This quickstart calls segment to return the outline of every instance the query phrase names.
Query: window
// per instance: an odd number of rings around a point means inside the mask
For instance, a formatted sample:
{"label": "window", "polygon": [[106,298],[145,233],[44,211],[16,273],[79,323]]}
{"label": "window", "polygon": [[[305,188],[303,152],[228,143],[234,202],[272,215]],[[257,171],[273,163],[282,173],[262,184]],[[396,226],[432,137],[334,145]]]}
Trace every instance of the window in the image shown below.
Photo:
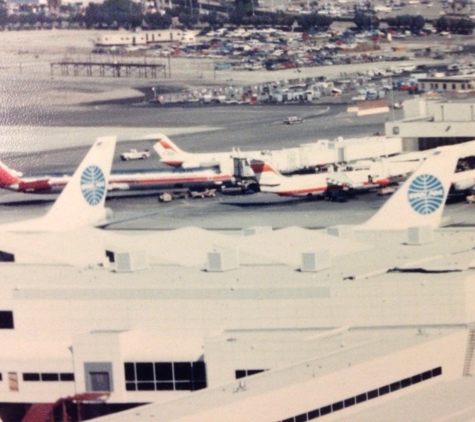
{"label": "window", "polygon": [[86,384],[86,391],[90,392],[91,391],[110,392],[114,391],[113,388],[113,381],[112,362],[84,362],[84,369]]}
{"label": "window", "polygon": [[238,379],[249,376],[264,372],[265,371],[267,371],[264,369],[250,369],[246,370],[236,370],[235,373],[235,378]]}
{"label": "window", "polygon": [[287,421],[302,422],[310,421],[319,417],[366,401],[377,397],[400,389],[431,378],[442,374],[442,367],[438,367],[433,369],[393,383],[358,395],[339,402],[328,405],[312,410],[307,413],[301,414],[292,418],[285,419],[283,422]]}
{"label": "window", "polygon": [[75,380],[74,373],[59,373],[60,381],[73,381]]}
{"label": "window", "polygon": [[110,384],[109,373],[107,372],[91,372],[89,373],[90,379],[91,391],[111,391]]}
{"label": "window", "polygon": [[23,381],[40,381],[40,374],[38,373],[23,373]]}
{"label": "window", "polygon": [[344,401],[344,407],[349,407],[355,405],[356,401],[354,397],[347,399]]}
{"label": "window", "polygon": [[445,83],[444,84],[443,82],[442,87],[445,91],[447,88],[447,84]]}
{"label": "window", "polygon": [[399,128],[400,127],[394,126],[393,129],[393,133],[394,135],[398,135],[400,131]]}
{"label": "window", "polygon": [[391,392],[399,390],[401,387],[400,382],[395,382],[390,385],[390,390]]}
{"label": "window", "polygon": [[15,258],[14,254],[9,253],[4,251],[0,251],[0,262],[15,262]]}
{"label": "window", "polygon": [[335,403],[331,406],[333,412],[336,411],[343,409],[344,405],[342,401]]}
{"label": "window", "polygon": [[363,402],[367,400],[367,396],[366,393],[362,393],[364,394],[361,394],[357,396],[356,397],[356,402],[359,403]]}
{"label": "window", "polygon": [[42,381],[46,382],[55,381],[74,381],[74,373],[22,373],[23,381],[30,382],[37,382]]}
{"label": "window", "polygon": [[55,373],[42,373],[41,376],[41,381],[59,381],[59,374]]}
{"label": "window", "polygon": [[309,412],[308,413],[308,420],[314,419],[320,416],[320,410],[318,409],[316,409]]}
{"label": "window", "polygon": [[412,385],[413,384],[414,384],[418,383],[422,381],[422,377],[420,373],[419,375],[416,375],[411,378]]}
{"label": "window", "polygon": [[194,391],[208,387],[207,386],[205,362],[200,361],[194,362],[125,362],[124,367],[126,386],[126,391]]}
{"label": "window", "polygon": [[14,327],[13,312],[11,311],[0,311],[0,329],[13,329]]}

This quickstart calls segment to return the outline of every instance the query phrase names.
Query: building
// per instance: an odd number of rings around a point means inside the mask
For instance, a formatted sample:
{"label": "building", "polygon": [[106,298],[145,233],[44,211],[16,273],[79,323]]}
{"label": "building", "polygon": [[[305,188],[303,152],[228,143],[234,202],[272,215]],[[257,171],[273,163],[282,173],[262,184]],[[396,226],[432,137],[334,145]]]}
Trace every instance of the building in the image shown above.
{"label": "building", "polygon": [[475,132],[475,103],[471,100],[445,100],[438,97],[434,99],[422,97],[417,97],[404,101],[403,119],[388,121],[385,125],[385,132],[387,136],[400,136],[403,140],[403,147],[404,151],[424,150],[443,145],[448,145],[473,140]]}
{"label": "building", "polygon": [[465,75],[460,75],[437,77],[429,77],[419,78],[418,81],[419,89],[426,91],[449,91],[447,92],[473,91],[475,88],[475,75],[471,74]]}
{"label": "building", "polygon": [[167,30],[158,30],[138,32],[118,31],[105,32],[98,35],[94,42],[96,46],[137,46],[165,42],[195,42],[195,34],[192,32],[185,31],[178,29],[169,29]]}

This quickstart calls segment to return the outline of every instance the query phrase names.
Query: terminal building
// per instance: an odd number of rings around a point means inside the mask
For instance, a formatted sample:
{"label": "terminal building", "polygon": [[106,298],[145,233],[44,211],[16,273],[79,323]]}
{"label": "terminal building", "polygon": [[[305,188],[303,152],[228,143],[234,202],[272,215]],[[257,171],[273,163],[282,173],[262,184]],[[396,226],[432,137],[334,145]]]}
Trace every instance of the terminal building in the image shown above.
{"label": "terminal building", "polygon": [[475,384],[469,376],[473,371],[475,301],[473,231],[465,228],[419,228],[385,233],[356,231],[346,225],[320,231],[293,227],[274,231],[269,227],[254,227],[226,234],[191,228],[137,235],[110,232],[88,231],[38,238],[31,233],[31,244],[15,243],[16,233],[1,236],[0,249],[9,259],[1,263],[0,320],[0,416],[4,422],[42,422],[39,408],[50,413],[60,398],[71,398],[61,409],[74,420],[79,405],[83,420],[122,410],[97,419],[104,421],[258,421],[363,420],[402,420],[383,415],[402,401],[415,400],[403,420],[430,420],[436,410],[439,417],[450,412],[450,404],[436,403],[432,409],[420,396],[447,388],[475,390]]}
{"label": "terminal building", "polygon": [[[385,132],[387,136],[400,136],[403,140],[403,150],[408,151],[426,150],[445,145],[449,145],[473,140],[475,136],[475,103],[471,98],[449,100],[438,97],[434,99],[427,97],[417,97],[404,101],[403,118],[399,120],[392,120],[385,123]],[[422,80],[419,83],[430,83]],[[439,89],[444,89],[442,84]],[[464,96],[469,97],[468,92]]]}

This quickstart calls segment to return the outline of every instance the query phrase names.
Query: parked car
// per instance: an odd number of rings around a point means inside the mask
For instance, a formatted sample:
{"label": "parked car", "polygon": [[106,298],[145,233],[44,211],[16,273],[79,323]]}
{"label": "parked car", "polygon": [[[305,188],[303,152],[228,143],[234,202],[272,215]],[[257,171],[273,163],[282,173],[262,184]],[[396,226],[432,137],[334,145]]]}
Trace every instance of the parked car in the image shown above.
{"label": "parked car", "polygon": [[291,116],[284,119],[283,123],[286,124],[291,125],[301,123],[303,123],[303,119],[301,117],[295,116]]}
{"label": "parked car", "polygon": [[150,153],[149,150],[147,150],[139,151],[135,149],[131,149],[121,154],[120,157],[122,161],[135,160],[142,159],[146,159],[150,157]]}

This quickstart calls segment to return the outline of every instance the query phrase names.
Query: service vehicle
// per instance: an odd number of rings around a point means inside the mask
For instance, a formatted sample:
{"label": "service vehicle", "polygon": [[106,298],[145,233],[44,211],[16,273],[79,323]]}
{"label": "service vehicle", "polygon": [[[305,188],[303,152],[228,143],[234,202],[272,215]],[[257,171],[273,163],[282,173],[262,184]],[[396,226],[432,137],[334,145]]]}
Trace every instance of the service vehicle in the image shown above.
{"label": "service vehicle", "polygon": [[286,124],[291,125],[301,123],[303,123],[303,118],[296,116],[291,116],[284,119],[283,123]]}
{"label": "service vehicle", "polygon": [[145,150],[139,151],[136,149],[129,149],[128,151],[124,152],[120,155],[120,157],[122,161],[135,160],[142,159],[146,159],[150,157],[150,152],[149,150]]}

